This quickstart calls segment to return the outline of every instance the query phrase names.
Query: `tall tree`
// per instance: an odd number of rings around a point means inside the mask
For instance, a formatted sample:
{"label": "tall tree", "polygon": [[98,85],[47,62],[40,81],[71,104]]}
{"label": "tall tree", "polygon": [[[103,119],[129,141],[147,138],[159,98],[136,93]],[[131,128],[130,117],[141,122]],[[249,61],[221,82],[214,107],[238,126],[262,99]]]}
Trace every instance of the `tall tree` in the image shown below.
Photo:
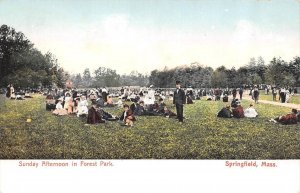
{"label": "tall tree", "polygon": [[82,79],[82,83],[84,87],[90,87],[92,84],[92,80],[93,82],[89,68],[86,68],[83,73]]}
{"label": "tall tree", "polygon": [[12,56],[12,55],[16,53],[20,53],[30,49],[33,47],[33,44],[26,38],[22,32],[17,32],[15,29],[10,27],[6,25],[2,25],[0,28],[0,83],[2,86],[8,83],[9,82],[4,81],[4,77],[10,74],[17,69],[15,65],[15,63],[11,62]]}

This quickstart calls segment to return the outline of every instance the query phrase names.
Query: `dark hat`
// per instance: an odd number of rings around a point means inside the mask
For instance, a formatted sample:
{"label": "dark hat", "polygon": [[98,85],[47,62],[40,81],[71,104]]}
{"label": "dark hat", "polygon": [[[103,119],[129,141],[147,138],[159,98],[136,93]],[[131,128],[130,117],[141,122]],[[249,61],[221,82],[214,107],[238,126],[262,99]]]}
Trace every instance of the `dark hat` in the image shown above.
{"label": "dark hat", "polygon": [[181,83],[178,79],[176,82],[176,84],[180,84]]}
{"label": "dark hat", "polygon": [[297,109],[292,109],[292,112],[295,114],[297,114],[298,110],[297,112]]}

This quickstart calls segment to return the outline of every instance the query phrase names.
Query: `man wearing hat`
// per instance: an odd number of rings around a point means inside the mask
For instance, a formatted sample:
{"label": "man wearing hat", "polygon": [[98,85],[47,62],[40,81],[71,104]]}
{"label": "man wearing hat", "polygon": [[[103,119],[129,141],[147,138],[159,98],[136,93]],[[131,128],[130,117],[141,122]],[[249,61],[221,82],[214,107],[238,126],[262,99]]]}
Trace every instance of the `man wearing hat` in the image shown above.
{"label": "man wearing hat", "polygon": [[176,81],[176,90],[174,91],[173,100],[173,104],[175,104],[177,113],[177,117],[179,121],[179,122],[183,122],[183,104],[187,103],[186,102],[185,92],[181,89],[181,84],[180,86],[181,82],[180,81]]}

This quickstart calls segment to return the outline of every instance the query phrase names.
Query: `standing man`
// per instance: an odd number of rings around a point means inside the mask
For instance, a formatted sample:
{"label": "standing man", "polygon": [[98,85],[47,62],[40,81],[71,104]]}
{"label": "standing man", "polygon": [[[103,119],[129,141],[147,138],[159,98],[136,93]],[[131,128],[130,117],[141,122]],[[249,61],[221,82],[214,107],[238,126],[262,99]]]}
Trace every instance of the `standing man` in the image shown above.
{"label": "standing man", "polygon": [[232,91],[233,99],[235,99],[237,94],[237,89],[235,87]]}
{"label": "standing man", "polygon": [[10,83],[7,87],[6,97],[9,98],[11,97],[11,87]]}
{"label": "standing man", "polygon": [[258,103],[259,93],[259,91],[257,87],[255,87],[253,93],[253,97],[255,101],[255,103]]}
{"label": "standing man", "polygon": [[183,104],[187,103],[186,102],[186,98],[185,93],[181,88],[181,84],[180,86],[181,82],[180,81],[176,81],[176,90],[174,92],[173,100],[173,104],[175,104],[177,113],[177,117],[180,123],[181,122],[182,124],[183,120]]}
{"label": "standing man", "polygon": [[243,90],[242,86],[239,90],[240,100],[242,100],[243,92]]}
{"label": "standing man", "polygon": [[273,101],[276,101],[276,98],[277,92],[275,87],[272,89]]}

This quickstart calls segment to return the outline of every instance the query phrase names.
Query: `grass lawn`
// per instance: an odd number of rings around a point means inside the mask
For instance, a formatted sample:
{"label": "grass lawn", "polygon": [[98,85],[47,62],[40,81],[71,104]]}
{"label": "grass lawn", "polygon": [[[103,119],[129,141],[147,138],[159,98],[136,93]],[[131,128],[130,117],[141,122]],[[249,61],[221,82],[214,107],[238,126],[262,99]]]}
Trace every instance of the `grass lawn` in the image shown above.
{"label": "grass lawn", "polygon": [[[265,91],[260,91],[259,100],[262,100],[273,101],[273,96],[271,92],[271,90],[267,96],[265,93]],[[300,95],[298,94],[296,95],[290,95],[290,98],[289,103],[300,104]],[[279,100],[279,96],[277,93],[276,98],[277,102],[281,102]]]}
{"label": "grass lawn", "polygon": [[[188,119],[181,125],[174,119],[169,119],[162,117],[137,117],[134,127],[125,127],[116,122],[109,122],[100,125],[84,126],[86,120],[71,116],[58,117],[45,110],[44,96],[35,95],[33,99],[27,99],[23,101],[8,100],[4,96],[0,96],[0,159],[7,159],[300,159],[300,125],[286,126],[268,122],[270,118],[285,114],[291,111],[287,108],[257,103],[256,108],[259,113],[259,117],[255,119],[228,119],[216,118],[216,112],[225,104],[221,102],[209,101],[197,101],[192,105],[185,105],[184,114]],[[106,110],[116,115],[122,113],[120,109],[112,108]],[[249,106],[249,101],[244,100],[241,104],[245,107]],[[26,118],[32,118],[32,123],[26,123]]]}

